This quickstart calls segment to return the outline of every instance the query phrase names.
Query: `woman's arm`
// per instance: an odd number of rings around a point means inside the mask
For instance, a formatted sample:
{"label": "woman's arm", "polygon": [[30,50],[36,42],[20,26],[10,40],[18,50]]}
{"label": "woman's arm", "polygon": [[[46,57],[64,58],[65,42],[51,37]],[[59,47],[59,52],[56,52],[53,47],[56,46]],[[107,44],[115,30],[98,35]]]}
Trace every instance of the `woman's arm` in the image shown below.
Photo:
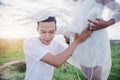
{"label": "woman's arm", "polygon": [[103,5],[110,9],[113,13],[112,17],[113,17],[114,20],[115,18],[115,23],[119,21],[120,21],[120,4],[114,0],[103,0],[102,3],[103,1]]}
{"label": "woman's arm", "polygon": [[94,21],[88,20],[89,24],[88,22],[88,26],[91,26],[91,23],[93,23],[92,28],[89,29],[92,30],[97,30],[106,28],[110,26],[119,21],[120,21],[120,4],[119,4],[114,0],[96,0],[101,4],[102,4],[110,9],[113,13],[112,18],[107,21],[102,19],[98,19],[98,18]]}

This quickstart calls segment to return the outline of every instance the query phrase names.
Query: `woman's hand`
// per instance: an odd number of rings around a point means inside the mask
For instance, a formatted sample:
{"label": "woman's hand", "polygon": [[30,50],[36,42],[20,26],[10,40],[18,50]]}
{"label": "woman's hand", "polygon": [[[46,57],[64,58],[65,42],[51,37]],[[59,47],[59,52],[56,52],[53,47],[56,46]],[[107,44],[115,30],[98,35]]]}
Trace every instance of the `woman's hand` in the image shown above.
{"label": "woman's hand", "polygon": [[106,28],[111,25],[115,23],[115,20],[113,18],[108,21],[106,21],[102,19],[96,18],[96,20],[94,20],[96,21],[88,20],[88,26],[90,26],[89,30],[94,31],[94,30],[98,30]]}

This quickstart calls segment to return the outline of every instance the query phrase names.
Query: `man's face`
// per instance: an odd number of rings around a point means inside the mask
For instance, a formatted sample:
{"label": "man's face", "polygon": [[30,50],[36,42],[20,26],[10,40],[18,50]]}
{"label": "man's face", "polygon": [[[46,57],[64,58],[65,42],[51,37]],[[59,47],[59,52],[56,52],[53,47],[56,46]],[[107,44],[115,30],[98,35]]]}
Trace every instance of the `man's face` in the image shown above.
{"label": "man's face", "polygon": [[55,35],[56,29],[55,25],[56,27],[55,22],[40,22],[38,28],[37,26],[37,30],[40,36],[40,39],[42,42],[43,43],[46,45],[49,45],[54,37]]}

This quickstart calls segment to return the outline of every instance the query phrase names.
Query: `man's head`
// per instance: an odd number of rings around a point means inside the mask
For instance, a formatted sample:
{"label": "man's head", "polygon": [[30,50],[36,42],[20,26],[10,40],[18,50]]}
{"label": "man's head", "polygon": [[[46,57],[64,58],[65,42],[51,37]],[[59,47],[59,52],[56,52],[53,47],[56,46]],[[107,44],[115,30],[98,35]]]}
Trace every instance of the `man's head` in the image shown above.
{"label": "man's head", "polygon": [[40,36],[40,39],[42,42],[43,43],[46,45],[49,45],[50,43],[53,39],[55,35],[56,29],[56,21],[55,17],[50,17],[47,19],[36,23],[38,24],[37,29],[37,30]]}

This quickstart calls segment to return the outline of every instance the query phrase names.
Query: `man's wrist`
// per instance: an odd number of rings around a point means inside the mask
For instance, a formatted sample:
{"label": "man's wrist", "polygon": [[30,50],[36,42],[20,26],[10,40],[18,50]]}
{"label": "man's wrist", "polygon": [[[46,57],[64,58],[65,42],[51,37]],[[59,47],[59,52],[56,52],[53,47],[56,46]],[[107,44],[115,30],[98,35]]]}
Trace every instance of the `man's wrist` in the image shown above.
{"label": "man's wrist", "polygon": [[74,41],[75,45],[77,45],[82,42],[78,40],[76,40]]}

